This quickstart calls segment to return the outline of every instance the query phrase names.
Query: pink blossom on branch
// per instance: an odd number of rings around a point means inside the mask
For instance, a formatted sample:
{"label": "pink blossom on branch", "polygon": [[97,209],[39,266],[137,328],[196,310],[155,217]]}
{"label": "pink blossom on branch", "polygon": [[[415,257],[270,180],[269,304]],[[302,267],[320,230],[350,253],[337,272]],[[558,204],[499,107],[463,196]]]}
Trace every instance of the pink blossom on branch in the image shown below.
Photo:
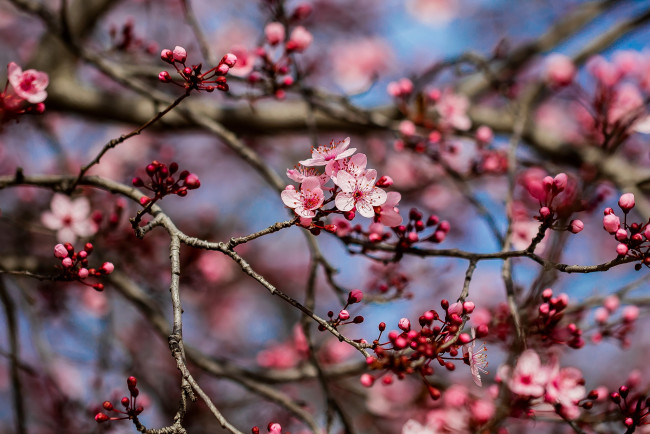
{"label": "pink blossom on branch", "polygon": [[322,206],[324,199],[324,194],[321,188],[321,183],[317,177],[307,177],[302,184],[300,192],[297,192],[292,186],[288,186],[281,194],[282,201],[287,206],[294,209],[298,216],[306,218],[311,218],[316,215],[315,211]]}
{"label": "pink blossom on branch", "polygon": [[49,83],[49,78],[46,73],[32,69],[24,71],[14,62],[8,63],[8,80],[17,95],[32,104],[42,103],[48,97],[45,89]]}
{"label": "pink blossom on branch", "polygon": [[42,223],[49,229],[57,231],[57,240],[60,242],[67,242],[72,243],[79,237],[89,237],[97,232],[97,225],[92,219],[90,215],[90,203],[86,197],[80,197],[75,199],[71,199],[63,194],[54,194],[50,205],[52,210],[44,212],[41,216]]}
{"label": "pink blossom on branch", "polygon": [[356,150],[356,148],[348,148],[350,144],[350,138],[348,137],[343,140],[338,142],[331,141],[330,146],[320,146],[312,150],[312,158],[300,161],[300,164],[307,166],[323,166],[334,160],[340,160],[353,154]]}
{"label": "pink blossom on branch", "polygon": [[377,174],[375,170],[371,169],[366,172],[366,174],[357,178],[345,171],[339,171],[337,175],[336,182],[342,191],[337,194],[335,201],[336,207],[342,211],[349,211],[355,208],[363,217],[372,218],[375,214],[373,206],[379,206],[385,203],[387,198],[387,193],[374,185]]}

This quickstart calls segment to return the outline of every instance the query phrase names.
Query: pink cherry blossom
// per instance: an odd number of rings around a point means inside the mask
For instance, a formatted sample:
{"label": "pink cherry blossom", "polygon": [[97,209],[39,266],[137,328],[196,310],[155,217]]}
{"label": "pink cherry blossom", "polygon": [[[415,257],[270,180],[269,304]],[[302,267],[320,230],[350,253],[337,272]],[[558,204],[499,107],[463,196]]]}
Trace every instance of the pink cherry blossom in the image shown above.
{"label": "pink cherry blossom", "polygon": [[436,108],[441,118],[442,125],[449,128],[453,128],[464,131],[469,129],[471,126],[471,121],[467,115],[467,110],[469,107],[469,100],[463,95],[454,94],[452,91],[446,91],[441,96],[436,106]]}
{"label": "pink cherry blossom", "polygon": [[307,166],[324,166],[333,160],[340,160],[353,154],[356,150],[356,148],[348,148],[350,144],[350,138],[348,137],[342,141],[336,142],[332,141],[329,146],[320,146],[312,150],[312,158],[300,161],[300,164]]}
{"label": "pink cherry blossom", "polygon": [[387,198],[386,192],[374,186],[377,174],[376,171],[371,169],[366,172],[366,174],[357,178],[345,171],[339,171],[336,178],[336,182],[342,191],[337,194],[335,201],[336,207],[342,211],[349,211],[355,208],[363,216],[369,218],[374,217],[374,206],[379,206],[385,203]]}
{"label": "pink cherry blossom", "polygon": [[8,63],[8,79],[16,94],[30,103],[35,104],[43,102],[47,96],[45,89],[49,83],[49,78],[46,73],[32,69],[24,71],[14,62]]}
{"label": "pink cherry blossom", "polygon": [[502,380],[506,382],[510,390],[517,395],[535,397],[541,397],[544,393],[546,385],[549,379],[550,373],[549,369],[541,364],[538,354],[533,350],[529,350],[524,351],[519,358],[514,369],[507,365],[502,365],[498,371],[498,375]]}
{"label": "pink cherry blossom", "polygon": [[316,177],[319,179],[321,186],[327,183],[330,177],[326,174],[320,174],[315,168],[311,167],[305,167],[300,165],[292,169],[287,169],[286,173],[289,178],[296,182],[301,183],[308,177]]}
{"label": "pink cherry blossom", "polygon": [[287,188],[281,193],[281,197],[285,205],[294,209],[298,216],[306,218],[311,218],[316,215],[315,211],[322,206],[324,199],[324,195],[319,179],[316,177],[307,177],[304,181],[299,192],[292,188]]}
{"label": "pink cherry blossom", "polygon": [[563,415],[569,419],[574,419],[578,417],[580,413],[580,409],[577,404],[586,394],[586,390],[584,386],[581,371],[572,367],[568,367],[560,369],[556,367],[553,374],[546,387],[545,401],[554,404],[559,404]]}
{"label": "pink cherry blossom", "polygon": [[67,242],[74,243],[78,237],[87,237],[96,233],[98,228],[96,223],[90,218],[90,203],[86,197],[80,197],[73,200],[67,196],[62,194],[54,194],[50,205],[52,209],[43,213],[41,217],[41,221],[47,228],[57,231],[57,240],[60,242]]}
{"label": "pink cherry blossom", "polygon": [[352,156],[353,157],[337,160],[332,160],[328,162],[325,168],[325,172],[336,184],[336,176],[340,170],[344,170],[355,177],[359,177],[365,173],[367,164],[367,159],[366,154],[360,153]]}
{"label": "pink cherry blossom", "polygon": [[476,350],[475,328],[471,328],[471,335],[472,341],[467,345],[463,346],[463,355],[467,357],[470,367],[470,371],[475,384],[480,387],[482,386],[482,382],[480,374],[481,372],[487,375],[488,373],[485,369],[488,365],[486,350],[488,349],[483,345]]}

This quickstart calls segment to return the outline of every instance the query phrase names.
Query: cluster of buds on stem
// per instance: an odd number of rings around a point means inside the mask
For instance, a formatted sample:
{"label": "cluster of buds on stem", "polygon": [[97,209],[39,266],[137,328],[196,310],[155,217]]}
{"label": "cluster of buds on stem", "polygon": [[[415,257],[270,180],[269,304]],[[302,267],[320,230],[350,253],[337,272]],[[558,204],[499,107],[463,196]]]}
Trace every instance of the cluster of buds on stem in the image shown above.
{"label": "cluster of buds on stem", "polygon": [[95,415],[95,422],[100,423],[116,420],[132,420],[137,419],[137,416],[143,411],[143,407],[141,405],[137,405],[137,398],[139,394],[139,390],[137,387],[137,380],[134,376],[127,377],[127,384],[129,391],[130,397],[125,396],[120,400],[121,404],[124,408],[124,411],[116,409],[110,401],[106,401],[101,405],[106,411],[118,413],[120,416],[111,417],[101,411]]}
{"label": "cluster of buds on stem", "polygon": [[[407,248],[420,241],[439,243],[443,242],[450,230],[450,224],[447,220],[440,221],[439,217],[435,215],[431,215],[424,222],[422,213],[414,207],[409,211],[409,220],[407,224],[398,226],[393,229],[399,240],[397,244],[398,248]],[[434,230],[428,235],[421,234],[427,229]]]}
{"label": "cluster of buds on stem", "polygon": [[565,326],[561,326],[560,323],[565,316],[569,301],[568,296],[563,293],[554,298],[552,289],[548,288],[543,291],[542,296],[543,302],[538,309],[538,316],[531,330],[531,335],[539,335],[543,343],[548,345],[565,344],[572,348],[577,349],[583,347],[585,343],[582,337],[582,330],[575,323],[571,323]]}
{"label": "cluster of buds on stem", "polygon": [[[363,298],[363,292],[358,289],[353,289],[348,295],[347,301],[344,307],[339,312],[335,319],[334,316],[334,312],[329,310],[328,315],[329,319],[328,322],[334,329],[341,325],[350,324],[359,324],[364,321],[364,317],[359,315],[351,319],[351,316],[348,310],[348,307],[353,304],[359,303]],[[323,325],[319,325],[318,329],[321,331],[325,331],[326,329]]]}
{"label": "cluster of buds on stem", "polygon": [[[270,422],[267,426],[268,433],[271,434],[282,434],[282,428],[280,424],[276,422]],[[259,434],[260,432],[260,428],[256,426],[251,429],[252,434]],[[288,432],[284,433],[288,434]]]}
{"label": "cluster of buds on stem", "polygon": [[[570,195],[567,190],[573,191],[573,186],[570,185],[568,176],[564,173],[560,173],[554,177],[546,176],[541,179],[524,179],[524,185],[531,196],[539,201],[539,213],[536,219],[542,223],[545,228],[549,228],[557,230],[567,230],[572,233],[576,234],[582,231],[584,227],[584,223],[580,220],[575,219],[570,221],[569,226],[562,226],[556,225],[558,219],[571,212],[571,204]],[[559,197],[563,193],[563,197]]]}
{"label": "cluster of buds on stem", "polygon": [[628,305],[623,308],[619,317],[612,318],[619,309],[620,301],[616,295],[610,295],[604,299],[602,306],[595,309],[594,314],[594,319],[598,329],[591,337],[592,342],[599,343],[605,338],[612,337],[620,341],[622,346],[625,348],[629,347],[630,343],[628,336],[630,332],[634,329],[634,325],[639,316],[639,307],[632,305]]}
{"label": "cluster of buds on stem", "polygon": [[[380,342],[387,325],[383,322],[379,324],[380,336],[373,341],[372,348],[376,355],[367,358],[367,364],[370,369],[384,371],[377,376],[366,373],[361,376],[361,384],[369,388],[380,377],[383,384],[392,384],[394,375],[400,380],[411,374],[420,375],[434,401],[440,397],[440,391],[428,382],[427,377],[434,374],[433,362],[450,371],[456,370],[455,360],[464,361],[464,357],[459,355],[463,346],[472,343],[476,337],[484,337],[488,332],[487,326],[483,325],[476,330],[475,336],[461,332],[461,328],[467,318],[474,310],[474,303],[468,301],[449,304],[448,300],[442,300],[441,305],[445,312],[444,320],[435,310],[426,311],[419,319],[420,331],[412,329],[410,321],[405,317],[400,320],[398,326],[400,331],[390,331],[386,342]],[[486,365],[485,357],[475,357],[471,360]]]}
{"label": "cluster of buds on stem", "polygon": [[610,401],[616,405],[622,417],[622,422],[626,429],[625,433],[633,433],[639,425],[650,425],[650,395],[638,393],[632,393],[633,387],[631,386],[623,385],[619,387],[618,392],[612,392],[609,396]]}
{"label": "cluster of buds on stem", "polygon": [[54,250],[54,256],[61,260],[61,265],[57,267],[62,271],[60,279],[67,281],[77,281],[98,291],[103,291],[104,287],[103,283],[89,283],[86,279],[91,276],[96,278],[108,275],[114,271],[114,265],[110,262],[104,262],[100,268],[88,268],[88,258],[92,253],[94,249],[92,243],[86,243],[83,250],[76,252],[73,246],[69,243],[55,245]]}
{"label": "cluster of buds on stem", "polygon": [[136,187],[142,187],[154,193],[154,197],[143,197],[139,200],[142,206],[146,206],[160,199],[169,194],[175,194],[181,197],[186,196],[188,191],[199,188],[200,184],[199,178],[195,175],[186,170],[180,172],[177,177],[175,175],[178,171],[179,167],[177,163],[173,162],[168,166],[155,160],[146,166],[145,170],[150,180],[147,184],[139,177],[133,177],[132,184]]}
{"label": "cluster of buds on stem", "polygon": [[635,199],[633,193],[625,193],[619,197],[618,204],[624,214],[624,219],[622,225],[619,217],[615,214],[613,208],[608,208],[604,209],[603,227],[607,232],[613,235],[619,243],[616,247],[616,252],[619,257],[632,257],[641,261],[635,265],[635,270],[640,270],[643,265],[650,268],[650,220],[645,223],[628,223],[628,213],[635,207]]}
{"label": "cluster of buds on stem", "polygon": [[211,92],[215,90],[228,91],[229,87],[227,83],[226,74],[237,63],[237,57],[231,53],[224,55],[218,65],[202,73],[202,64],[186,66],[187,53],[183,47],[176,46],[173,51],[169,49],[163,49],[161,53],[161,59],[165,62],[171,64],[176,70],[183,81],[175,81],[166,70],[159,73],[159,80],[164,83],[172,83],[181,87],[185,88],[187,92],[194,90],[204,90]]}

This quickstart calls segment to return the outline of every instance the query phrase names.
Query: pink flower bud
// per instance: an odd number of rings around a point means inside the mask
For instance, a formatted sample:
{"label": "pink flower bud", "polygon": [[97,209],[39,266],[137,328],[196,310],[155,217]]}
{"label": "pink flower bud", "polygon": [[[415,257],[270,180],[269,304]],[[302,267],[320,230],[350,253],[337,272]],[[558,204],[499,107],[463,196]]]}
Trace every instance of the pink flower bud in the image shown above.
{"label": "pink flower bud", "polygon": [[286,49],[289,51],[294,51],[301,52],[308,48],[313,41],[313,37],[310,32],[306,30],[303,26],[297,26],[292,32],[289,40],[286,45]]}
{"label": "pink flower bud", "polygon": [[404,331],[409,331],[411,326],[410,323],[410,321],[406,318],[401,318],[399,321],[398,325],[400,329],[401,329]]}
{"label": "pink flower bud", "polygon": [[612,214],[608,214],[604,216],[603,221],[603,226],[605,230],[611,234],[614,234],[620,227],[620,220],[616,215]]}
{"label": "pink flower bud", "polygon": [[566,174],[564,173],[560,173],[554,177],[554,185],[555,189],[559,192],[563,191],[566,187],[568,182],[568,178]]}
{"label": "pink flower bud", "polygon": [[62,259],[62,263],[63,267],[68,268],[72,266],[73,265],[72,260],[71,258],[67,257]]}
{"label": "pink flower bud", "polygon": [[340,311],[338,317],[339,319],[344,321],[350,318],[350,315],[348,311],[344,309]]}
{"label": "pink flower bud", "polygon": [[551,212],[549,208],[544,206],[545,207],[541,207],[539,211],[540,215],[543,219],[547,219],[550,216]]}
{"label": "pink flower bud", "polygon": [[173,51],[173,57],[174,61],[181,63],[185,63],[187,56],[186,50],[182,47],[180,46],[176,46]]}
{"label": "pink flower bud", "polygon": [[382,187],[382,188],[386,187],[390,187],[394,182],[392,178],[388,176],[381,176],[377,181],[375,185],[378,187]]}
{"label": "pink flower bud", "polygon": [[173,59],[174,59],[174,55],[172,51],[168,49],[163,49],[161,52],[161,58],[164,62],[171,63],[172,63]]}
{"label": "pink flower bud", "polygon": [[616,295],[610,295],[605,298],[603,302],[603,306],[611,313],[617,310],[620,304],[620,300],[619,299]]}
{"label": "pink flower bud", "polygon": [[650,225],[646,226],[646,227],[644,231],[644,237],[645,235],[646,239],[649,239],[650,241]]}
{"label": "pink flower bud", "polygon": [[237,57],[235,54],[231,53],[227,53],[227,54],[223,56],[220,63],[226,64],[230,68],[234,67],[237,62]]}
{"label": "pink flower bud", "polygon": [[80,279],[84,279],[88,277],[89,273],[88,269],[84,268],[80,268],[77,273],[77,274]]}
{"label": "pink flower bud", "polygon": [[550,299],[553,295],[553,292],[551,288],[546,288],[542,293],[542,297],[546,300]]}
{"label": "pink flower bud", "polygon": [[404,338],[400,336],[395,340],[394,345],[395,349],[400,350],[406,348],[408,345],[408,341]]}
{"label": "pink flower bud", "polygon": [[185,179],[185,186],[187,186],[189,190],[190,189],[195,189],[200,187],[200,182],[198,176],[194,174],[190,173]]}
{"label": "pink flower bud", "polygon": [[374,377],[369,374],[366,373],[361,375],[360,380],[361,384],[365,387],[371,387],[373,384],[375,380]]}
{"label": "pink flower bud", "polygon": [[547,316],[550,311],[550,308],[548,303],[544,303],[539,306],[538,310],[540,314],[541,315],[545,316],[546,314]]}
{"label": "pink flower bud", "polygon": [[616,250],[617,254],[623,256],[627,254],[628,250],[628,246],[624,244],[621,243],[617,245]]}
{"label": "pink flower bud", "polygon": [[469,314],[473,312],[475,308],[475,304],[474,303],[470,301],[467,301],[463,303],[463,309],[465,313]]}
{"label": "pink flower bud", "polygon": [[68,252],[64,245],[62,244],[56,244],[54,248],[54,256],[57,258],[62,259],[67,257],[68,256]]}
{"label": "pink flower bud", "polygon": [[101,266],[101,270],[106,274],[111,274],[114,270],[114,265],[110,262],[106,262]]}
{"label": "pink flower bud", "polygon": [[600,307],[595,310],[594,317],[595,321],[600,324],[605,324],[609,318],[609,314],[608,310],[602,307]]}
{"label": "pink flower bud", "polygon": [[621,241],[627,240],[628,236],[628,234],[626,230],[621,228],[616,231],[615,236],[616,240]]}
{"label": "pink flower bud", "polygon": [[546,62],[545,77],[548,83],[553,86],[560,87],[566,86],[572,83],[576,74],[576,68],[572,60],[567,56],[560,54],[552,54],[547,58]]}
{"label": "pink flower bud", "polygon": [[466,333],[463,333],[459,335],[459,342],[464,345],[469,343],[472,340],[470,336]]}
{"label": "pink flower bud", "polygon": [[630,211],[635,205],[635,198],[633,194],[631,193],[626,193],[622,195],[621,195],[618,202],[619,207],[626,213]]}
{"label": "pink flower bud", "polygon": [[358,289],[353,289],[349,294],[348,298],[348,302],[349,304],[353,304],[361,302],[363,298],[363,293],[362,291]]}
{"label": "pink flower bud", "polygon": [[584,224],[581,220],[577,219],[575,219],[570,222],[569,227],[569,231],[574,234],[576,234],[580,232],[584,229]]}
{"label": "pink flower bud", "polygon": [[550,191],[552,188],[554,184],[554,180],[551,176],[547,176],[543,178],[542,183],[546,191]]}
{"label": "pink flower bud", "polygon": [[630,304],[623,309],[622,315],[623,321],[627,322],[628,323],[634,322],[639,316],[639,308]]}
{"label": "pink flower bud", "polygon": [[269,434],[282,434],[282,428],[280,424],[278,423],[270,423],[268,427]]}
{"label": "pink flower bud", "polygon": [[439,226],[439,230],[440,230],[446,233],[449,232],[450,228],[450,224],[448,221],[444,220],[440,222]]}
{"label": "pink flower bud", "polygon": [[267,42],[271,45],[275,45],[279,43],[284,41],[285,37],[285,28],[281,23],[277,22],[272,22],[267,24],[264,30],[265,35]]}
{"label": "pink flower bud", "polygon": [[95,416],[95,421],[98,423],[100,423],[108,421],[110,418],[106,414],[102,413],[97,413]]}
{"label": "pink flower bud", "polygon": [[478,142],[485,144],[492,142],[493,138],[494,138],[492,129],[489,127],[485,126],[481,126],[477,129],[475,137]]}
{"label": "pink flower bud", "polygon": [[400,123],[399,128],[399,130],[402,135],[409,137],[415,134],[416,130],[415,124],[412,122],[408,120],[404,120]]}
{"label": "pink flower bud", "polygon": [[162,83],[167,83],[171,81],[171,78],[170,74],[166,71],[161,71],[158,76],[159,81],[164,82]]}

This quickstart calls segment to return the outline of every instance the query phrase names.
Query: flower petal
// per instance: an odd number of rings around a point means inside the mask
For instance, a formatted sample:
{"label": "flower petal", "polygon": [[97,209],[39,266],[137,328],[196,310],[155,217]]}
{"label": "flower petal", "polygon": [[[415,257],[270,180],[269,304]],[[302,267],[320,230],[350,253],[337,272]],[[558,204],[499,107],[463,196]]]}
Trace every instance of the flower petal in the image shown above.
{"label": "flower petal", "polygon": [[353,209],[355,205],[354,197],[352,193],[344,192],[340,192],[336,197],[335,201],[336,207],[340,210],[345,212]]}

